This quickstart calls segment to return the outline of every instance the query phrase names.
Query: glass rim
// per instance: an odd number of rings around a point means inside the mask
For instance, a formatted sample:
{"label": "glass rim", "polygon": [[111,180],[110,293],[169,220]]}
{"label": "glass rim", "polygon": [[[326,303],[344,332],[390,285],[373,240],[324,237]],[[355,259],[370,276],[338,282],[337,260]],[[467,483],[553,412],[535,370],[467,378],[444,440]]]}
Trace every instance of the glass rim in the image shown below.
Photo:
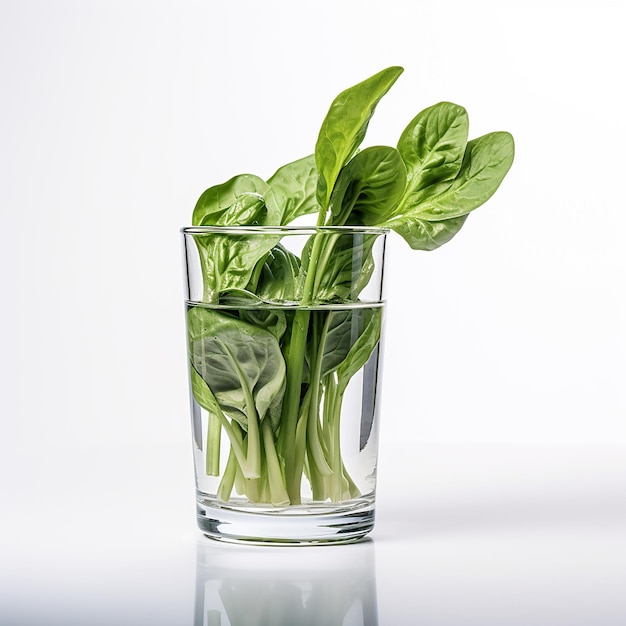
{"label": "glass rim", "polygon": [[283,226],[243,225],[212,225],[210,226],[186,226],[180,228],[180,232],[184,235],[221,234],[232,234],[241,235],[245,234],[292,235],[312,235],[316,233],[344,233],[387,235],[390,231],[390,228],[358,225],[330,226],[293,226],[289,225]]}

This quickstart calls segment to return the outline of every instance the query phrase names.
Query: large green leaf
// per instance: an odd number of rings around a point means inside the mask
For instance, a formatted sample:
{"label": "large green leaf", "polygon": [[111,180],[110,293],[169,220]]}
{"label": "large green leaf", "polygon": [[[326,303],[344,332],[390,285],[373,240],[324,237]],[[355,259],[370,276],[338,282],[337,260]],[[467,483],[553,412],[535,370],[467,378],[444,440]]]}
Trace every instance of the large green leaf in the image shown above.
{"label": "large green leaf", "polygon": [[202,307],[192,307],[188,312],[187,317],[190,359],[194,369],[206,383],[223,412],[246,428],[251,411],[255,411],[260,421],[268,415],[276,428],[285,386],[285,364],[277,339],[271,332],[230,315],[215,310]]}
{"label": "large green leaf", "polygon": [[404,237],[413,249],[432,250],[449,241],[461,228],[468,214],[488,200],[495,192],[509,170],[514,159],[514,144],[512,136],[506,132],[494,132],[468,142],[461,167],[456,177],[442,193],[426,197],[420,202],[411,205],[403,200],[397,208],[395,214],[380,224],[394,230]]}
{"label": "large green leaf", "polygon": [[319,176],[317,197],[322,209],[328,208],[333,187],[341,169],[354,154],[364,137],[370,120],[380,99],[385,95],[403,71],[401,67],[390,67],[339,94],[333,102],[322,124],[315,148],[315,159]]}
{"label": "large green leaf", "polygon": [[421,218],[432,221],[459,217],[468,213],[484,203],[494,194],[512,165],[514,154],[514,144],[512,136],[506,132],[494,132],[468,142],[461,168],[458,175],[446,191],[426,199],[419,206],[417,212]]}
{"label": "large green leaf", "polygon": [[419,203],[429,196],[435,195],[446,189],[457,175],[461,167],[468,137],[469,123],[467,112],[463,107],[449,102],[441,102],[422,111],[413,119],[403,132],[398,143],[398,149],[407,167],[408,185],[403,203],[410,206]]}

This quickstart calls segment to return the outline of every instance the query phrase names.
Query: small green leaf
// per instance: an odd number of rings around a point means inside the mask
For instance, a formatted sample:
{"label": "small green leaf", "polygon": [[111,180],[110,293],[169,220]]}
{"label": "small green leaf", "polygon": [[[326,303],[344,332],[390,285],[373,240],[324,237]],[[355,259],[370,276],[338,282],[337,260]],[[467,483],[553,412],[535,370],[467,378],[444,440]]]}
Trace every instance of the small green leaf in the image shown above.
{"label": "small green leaf", "polygon": [[216,225],[221,226],[250,225],[258,225],[263,224],[266,220],[266,215],[267,211],[263,197],[255,192],[246,192],[241,194],[233,204],[216,220]]}
{"label": "small green leaf", "polygon": [[[334,302],[352,302],[356,301],[361,290],[367,285],[374,269],[374,262],[372,254],[372,249],[377,238],[377,234],[355,232],[351,233],[324,234],[311,237],[303,251],[303,273],[314,271],[315,275],[314,285],[312,293],[315,301],[319,303]],[[315,241],[320,236],[322,243],[317,258],[312,260],[311,256]]]}
{"label": "small green leaf", "polygon": [[[377,323],[380,331],[380,309],[362,307],[353,309],[339,310],[333,310],[328,313],[325,328],[324,346],[320,372],[322,377],[337,369],[348,357],[354,346],[370,325]],[[356,372],[361,367],[357,367]]]}
{"label": "small green leaf", "polygon": [[224,416],[218,403],[210,389],[205,382],[192,365],[190,365],[190,371],[191,387],[193,395],[197,403],[203,408],[210,413],[217,416]]}
{"label": "small green leaf", "polygon": [[339,393],[342,394],[351,378],[363,367],[370,357],[373,351],[380,339],[382,323],[382,308],[373,308],[371,309],[366,309],[367,313],[365,317],[362,330],[356,339],[352,344],[346,357],[336,368],[338,380]]}
{"label": "small green leaf", "polygon": [[285,364],[277,339],[271,332],[216,310],[200,307],[192,307],[187,314],[189,342],[189,350],[192,366],[207,384],[223,412],[246,428],[252,413],[261,421],[268,413],[275,427],[285,386]]}
{"label": "small green leaf", "polygon": [[225,223],[234,224],[233,220],[225,222],[224,214],[244,195],[251,194],[262,197],[267,189],[267,183],[257,176],[250,174],[242,174],[234,177],[222,184],[211,187],[202,193],[195,206],[192,217],[192,225],[198,226],[215,225],[219,223]]}
{"label": "small green leaf", "polygon": [[403,71],[401,67],[390,67],[339,94],[333,102],[322,124],[315,149],[315,159],[319,175],[317,198],[323,210],[328,208],[333,187],[341,169],[354,154],[364,138],[370,120],[380,99],[385,95]]}
{"label": "small green leaf", "polygon": [[435,221],[431,222],[417,218],[406,220],[399,219],[388,222],[388,226],[405,239],[412,249],[418,250],[431,251],[436,249],[451,240],[461,229],[468,215],[464,215],[460,217],[441,221]]}
{"label": "small green leaf", "polygon": [[[225,429],[230,441],[232,450],[245,474],[250,474],[245,452],[242,445],[241,437],[237,435],[237,429],[229,423],[221,409],[219,404],[207,384],[190,363],[190,376],[192,393],[197,403],[209,413],[209,423],[213,420]],[[220,429],[207,434],[207,470],[207,475],[219,475],[219,459]],[[211,441],[211,436],[216,437],[216,441]],[[215,456],[214,460],[211,455]]]}
{"label": "small green leaf", "polygon": [[268,188],[264,196],[268,212],[268,224],[287,225],[300,216],[319,212],[319,206],[316,195],[317,182],[318,178],[314,154],[280,167],[268,181]]}
{"label": "small green leaf", "polygon": [[267,301],[294,301],[298,298],[301,287],[300,272],[300,259],[280,244],[279,244],[268,253],[261,270],[256,290],[259,297]]}
{"label": "small green leaf", "polygon": [[287,316],[284,310],[278,307],[273,307],[257,295],[246,290],[232,289],[220,293],[219,304],[229,308],[228,310],[238,314],[241,319],[249,323],[269,331],[279,340],[280,340],[287,329]]}
{"label": "small green leaf", "polygon": [[251,307],[263,305],[263,300],[257,295],[245,289],[240,289],[234,288],[220,291],[218,305],[234,309],[241,307]]}
{"label": "small green leaf", "polygon": [[274,235],[257,236],[242,234],[229,234],[208,233],[195,235],[194,239],[198,248],[204,282],[204,303],[214,303],[218,301],[220,292],[235,289],[245,289],[248,284],[258,262],[278,243],[280,236]]}

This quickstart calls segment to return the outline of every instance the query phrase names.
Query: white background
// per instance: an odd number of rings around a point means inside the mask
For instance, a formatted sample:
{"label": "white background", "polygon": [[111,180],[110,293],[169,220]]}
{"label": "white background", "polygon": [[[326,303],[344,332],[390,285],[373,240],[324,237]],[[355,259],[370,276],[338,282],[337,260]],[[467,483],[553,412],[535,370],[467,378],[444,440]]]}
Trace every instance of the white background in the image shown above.
{"label": "white background", "polygon": [[378,108],[365,145],[394,142],[417,111],[445,99],[467,107],[472,137],[494,130],[510,130],[516,139],[516,162],[496,195],[472,216],[456,239],[434,253],[412,252],[398,236],[391,237],[388,265],[388,317],[383,394],[383,439],[443,442],[626,442],[626,354],[624,156],[623,26],[625,13],[620,2],[465,3],[321,2],[304,6],[286,2],[2,2],[0,131],[1,139],[2,404],[3,430],[19,442],[177,440],[188,437],[179,227],[188,224],[197,197],[205,188],[245,171],[269,177],[278,166],[312,152],[321,120],[336,93],[391,64],[403,65],[406,71]]}
{"label": "white background", "polygon": [[[314,552],[331,577],[338,563],[352,563],[365,576],[377,577],[380,624],[616,625],[624,623],[626,446],[626,209],[623,191],[626,137],[624,78],[626,7],[621,0],[493,2],[323,1],[304,3],[281,1],[0,0],[0,422],[1,553],[0,620],[15,625],[184,624],[192,622],[195,581],[203,582],[203,563],[217,556],[237,573],[237,553],[206,543],[194,527],[179,227],[188,224],[195,201],[204,189],[245,171],[268,177],[282,164],[311,153],[327,107],[338,92],[389,65],[403,65],[406,71],[379,106],[364,145],[393,144],[417,111],[445,99],[467,107],[472,136],[505,129],[516,137],[516,163],[495,196],[472,215],[457,238],[435,253],[413,252],[395,235],[388,249],[388,311],[384,367],[378,521],[370,544]],[[268,552],[266,579],[289,570],[290,552]],[[360,553],[373,560],[375,546],[376,568],[359,566]]]}

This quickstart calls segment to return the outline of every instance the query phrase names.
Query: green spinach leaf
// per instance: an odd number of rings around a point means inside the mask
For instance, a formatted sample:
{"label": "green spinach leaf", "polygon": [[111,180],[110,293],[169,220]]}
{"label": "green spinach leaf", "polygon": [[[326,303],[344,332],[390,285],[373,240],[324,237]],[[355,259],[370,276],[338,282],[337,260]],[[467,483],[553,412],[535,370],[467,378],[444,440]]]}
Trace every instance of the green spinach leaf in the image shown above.
{"label": "green spinach leaf", "polygon": [[404,130],[398,143],[398,149],[407,167],[408,183],[403,203],[409,206],[418,204],[426,198],[446,190],[457,175],[461,167],[468,137],[469,125],[468,115],[463,107],[447,102],[441,102],[426,109],[419,113]]}
{"label": "green spinach leaf", "polygon": [[299,217],[318,212],[320,208],[316,196],[316,191],[318,177],[314,154],[280,167],[268,181],[268,188],[264,195],[268,213],[268,224],[287,225]]}
{"label": "green spinach leaf", "polygon": [[234,288],[230,289],[222,290],[219,295],[218,304],[235,310],[239,308],[246,307],[262,306],[264,303],[262,299],[256,294],[245,289],[240,289]]}
{"label": "green spinach leaf", "polygon": [[189,352],[193,368],[207,384],[223,412],[247,430],[250,419],[263,420],[268,414],[276,429],[285,385],[285,363],[276,337],[269,331],[224,313],[202,307],[192,307],[188,313]]}
{"label": "green spinach leaf", "polygon": [[[231,219],[225,218],[225,214],[244,196],[251,194],[256,197],[262,197],[268,187],[267,183],[257,176],[250,174],[244,174],[235,176],[225,183],[211,187],[203,192],[197,202],[192,215],[192,225],[199,226],[222,224],[233,224],[238,223]],[[238,222],[244,224],[251,224],[255,222]]]}
{"label": "green spinach leaf", "polygon": [[364,320],[363,329],[361,333],[352,344],[346,358],[338,365],[336,369],[338,381],[338,387],[340,395],[344,392],[350,380],[366,363],[380,339],[382,323],[382,308],[373,308],[371,309],[366,309],[367,313]]}
{"label": "green spinach leaf", "polygon": [[226,234],[209,233],[196,235],[195,239],[198,248],[204,281],[204,303],[214,303],[218,301],[220,292],[235,289],[245,289],[248,284],[257,264],[278,243],[280,236],[274,236],[256,237],[244,234]]}
{"label": "green spinach leaf", "polygon": [[266,220],[267,209],[263,197],[259,194],[252,192],[241,194],[237,199],[216,221],[216,225],[220,226],[243,225],[258,225],[263,224]]}
{"label": "green spinach leaf", "polygon": [[229,312],[247,322],[269,331],[280,341],[286,330],[288,325],[286,312],[278,307],[273,307],[258,296],[250,291],[238,289],[231,289],[220,293],[219,300],[219,306],[228,307]]}
{"label": "green spinach leaf", "polygon": [[467,214],[460,217],[439,221],[429,221],[415,217],[411,219],[396,219],[388,224],[392,229],[405,239],[411,248],[418,250],[431,251],[436,249],[448,242],[460,231],[468,216]]}
{"label": "green spinach leaf", "polygon": [[419,216],[430,221],[459,217],[468,213],[484,203],[494,194],[512,165],[514,154],[514,144],[512,136],[506,132],[494,132],[468,142],[459,173],[447,190],[437,195],[428,197],[418,207]]}
{"label": "green spinach leaf", "polygon": [[[323,353],[320,371],[322,378],[337,369],[349,356],[354,347],[365,333],[369,338],[365,343],[371,343],[371,353],[380,335],[381,310],[378,308],[363,307],[354,309],[338,310],[333,310],[329,312],[324,328],[323,347]],[[354,365],[358,364],[358,359],[354,356]],[[344,368],[346,374],[351,370]],[[354,372],[358,371],[360,365]]]}
{"label": "green spinach leaf", "polygon": [[341,169],[353,155],[363,140],[370,120],[380,99],[385,95],[403,71],[401,67],[390,67],[339,94],[333,102],[322,124],[315,149],[315,159],[319,176],[317,197],[323,212],[328,208],[333,187]]}
{"label": "green spinach leaf", "polygon": [[259,297],[267,301],[296,301],[301,290],[300,259],[282,245],[279,244],[268,253],[261,270],[256,290]]}
{"label": "green spinach leaf", "polygon": [[[332,235],[314,235],[307,243],[303,251],[303,274],[314,273],[313,287],[311,292],[313,301],[318,303],[337,302],[354,302],[363,288],[367,285],[374,269],[372,250],[378,235],[370,233],[357,233],[339,233]],[[316,238],[321,238],[322,244],[316,251]]]}
{"label": "green spinach leaf", "polygon": [[331,225],[360,224],[371,225],[381,221],[381,216],[391,214],[404,194],[406,183],[406,168],[397,149],[385,146],[375,146],[367,148],[355,155],[341,171],[339,175],[331,196],[329,221]]}
{"label": "green spinach leaf", "polygon": [[434,196],[425,197],[422,201],[414,205],[409,204],[403,200],[393,215],[380,224],[396,231],[415,249],[432,250],[450,240],[460,229],[468,213],[486,202],[495,192],[510,168],[514,158],[514,144],[512,136],[506,132],[494,132],[468,142],[461,167],[456,177],[444,191]]}

